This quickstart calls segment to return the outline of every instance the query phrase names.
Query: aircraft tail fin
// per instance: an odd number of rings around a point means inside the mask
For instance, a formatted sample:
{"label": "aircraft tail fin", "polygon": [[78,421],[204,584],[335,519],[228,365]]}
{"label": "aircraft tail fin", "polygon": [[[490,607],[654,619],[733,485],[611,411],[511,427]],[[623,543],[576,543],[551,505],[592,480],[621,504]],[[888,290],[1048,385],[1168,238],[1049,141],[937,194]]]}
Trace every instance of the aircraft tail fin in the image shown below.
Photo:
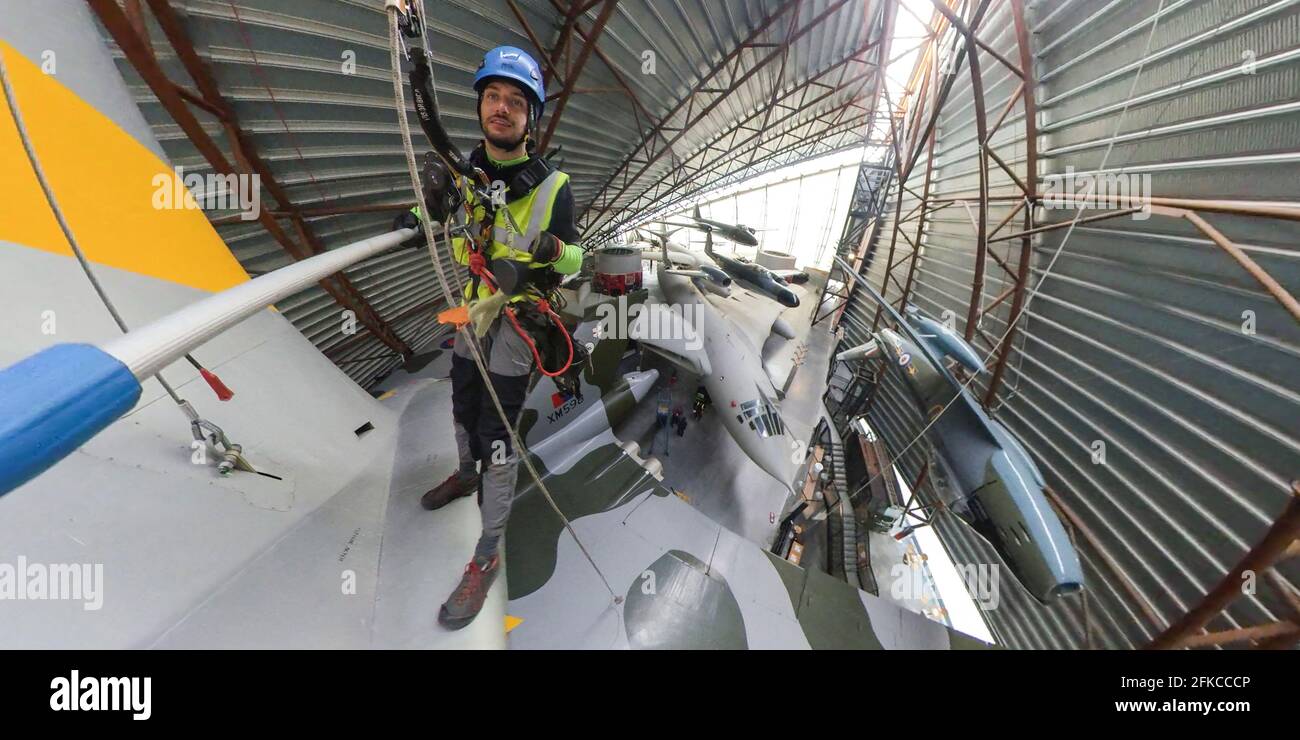
{"label": "aircraft tail fin", "polygon": [[[588,365],[584,372],[585,381],[604,390],[612,388],[622,376],[622,360],[629,347],[628,337],[616,330],[593,332],[594,345],[589,352]],[[582,322],[600,328],[603,319],[613,320],[621,312],[628,312],[628,308],[636,304],[643,304],[648,294],[646,290],[638,290],[619,298],[598,296],[599,300],[587,307]],[[581,334],[585,341],[586,333],[581,331],[574,334]],[[575,342],[580,339],[575,335]]]}

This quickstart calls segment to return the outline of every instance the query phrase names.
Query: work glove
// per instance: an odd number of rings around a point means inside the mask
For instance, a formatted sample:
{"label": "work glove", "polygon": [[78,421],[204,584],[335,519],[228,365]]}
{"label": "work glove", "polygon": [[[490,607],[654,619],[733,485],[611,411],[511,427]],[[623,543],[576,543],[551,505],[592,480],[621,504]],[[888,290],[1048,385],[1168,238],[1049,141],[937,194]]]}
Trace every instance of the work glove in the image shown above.
{"label": "work glove", "polygon": [[419,248],[424,247],[427,243],[421,224],[420,219],[413,210],[409,210],[402,213],[395,218],[392,224],[392,229],[397,230],[407,228],[416,229],[416,235],[402,243],[402,247]]}
{"label": "work glove", "polygon": [[487,334],[492,324],[497,318],[510,298],[506,293],[499,291],[486,298],[473,301],[469,304],[468,314],[475,335],[481,338]]}
{"label": "work glove", "polygon": [[541,231],[529,250],[533,262],[548,264],[553,263],[564,254],[565,242],[547,231]]}

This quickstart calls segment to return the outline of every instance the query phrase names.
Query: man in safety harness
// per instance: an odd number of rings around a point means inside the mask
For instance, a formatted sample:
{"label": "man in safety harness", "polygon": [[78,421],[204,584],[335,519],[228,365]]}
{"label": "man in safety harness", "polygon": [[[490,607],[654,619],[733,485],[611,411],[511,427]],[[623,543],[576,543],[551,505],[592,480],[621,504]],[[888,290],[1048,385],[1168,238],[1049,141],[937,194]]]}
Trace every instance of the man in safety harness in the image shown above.
{"label": "man in safety harness", "polygon": [[[559,276],[578,272],[583,256],[574,222],[574,203],[567,176],[533,153],[532,137],[544,109],[545,89],[540,66],[528,53],[506,45],[487,52],[472,83],[478,95],[478,115],[484,138],[468,158],[493,181],[494,204],[470,203],[478,219],[495,205],[491,242],[486,255],[469,250],[465,237],[454,238],[452,245],[455,261],[472,268],[464,297],[480,341],[491,382],[511,423],[515,424],[525,399],[537,347],[523,327],[540,325],[544,293],[558,285]],[[479,489],[483,531],[459,585],[440,609],[439,622],[454,630],[469,624],[480,611],[499,569],[499,546],[508,519],[516,486],[518,456],[463,336],[455,342],[452,362],[453,424],[459,459],[459,470],[423,496],[421,505],[432,511]],[[450,178],[438,162],[430,157],[425,164],[423,194],[429,217],[441,221],[448,217]],[[398,226],[418,226],[419,207],[399,218]],[[478,275],[487,267],[498,285],[495,291]]]}

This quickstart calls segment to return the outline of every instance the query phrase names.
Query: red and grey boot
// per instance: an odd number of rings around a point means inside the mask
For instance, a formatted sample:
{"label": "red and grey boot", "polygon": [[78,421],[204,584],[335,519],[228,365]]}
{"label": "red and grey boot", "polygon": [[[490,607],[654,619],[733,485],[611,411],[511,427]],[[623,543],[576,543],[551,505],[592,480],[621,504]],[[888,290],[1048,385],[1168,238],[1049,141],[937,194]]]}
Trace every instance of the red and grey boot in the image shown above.
{"label": "red and grey boot", "polygon": [[474,556],[466,567],[460,584],[440,609],[439,621],[444,627],[454,630],[462,628],[472,622],[482,608],[490,588],[496,578],[499,567],[499,554],[489,559],[479,556]]}
{"label": "red and grey boot", "polygon": [[472,493],[479,487],[480,475],[476,473],[468,476],[456,470],[447,479],[421,497],[421,505],[427,510],[436,510],[456,499],[466,496]]}

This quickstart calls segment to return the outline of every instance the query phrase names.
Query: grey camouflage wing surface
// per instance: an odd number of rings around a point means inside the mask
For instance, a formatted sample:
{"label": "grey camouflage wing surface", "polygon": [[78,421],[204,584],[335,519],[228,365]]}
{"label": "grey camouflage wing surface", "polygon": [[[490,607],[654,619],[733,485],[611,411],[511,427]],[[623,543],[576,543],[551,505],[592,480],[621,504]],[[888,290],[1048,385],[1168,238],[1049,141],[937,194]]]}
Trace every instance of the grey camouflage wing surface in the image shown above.
{"label": "grey camouflage wing surface", "polygon": [[514,648],[727,648],[772,648],[931,649],[983,647],[987,645],[824,574],[788,563],[717,524],[664,486],[619,445],[610,444],[592,450],[562,473],[546,473],[547,486],[600,571],[599,575],[538,489],[522,476],[507,535],[508,616],[521,620],[509,635]]}

